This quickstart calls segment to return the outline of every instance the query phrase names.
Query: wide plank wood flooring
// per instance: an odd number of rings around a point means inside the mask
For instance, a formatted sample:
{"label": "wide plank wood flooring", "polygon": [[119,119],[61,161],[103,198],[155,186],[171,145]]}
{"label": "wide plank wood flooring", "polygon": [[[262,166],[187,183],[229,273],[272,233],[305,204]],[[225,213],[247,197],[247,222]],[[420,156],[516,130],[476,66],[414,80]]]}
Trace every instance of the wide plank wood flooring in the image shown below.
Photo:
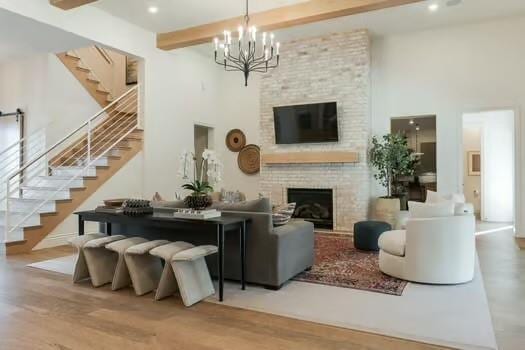
{"label": "wide plank wood flooring", "polygon": [[238,309],[209,303],[201,303],[191,308],[185,308],[176,297],[154,303],[152,296],[135,297],[130,289],[113,293],[108,287],[94,289],[87,283],[72,285],[69,276],[28,268],[26,264],[72,254],[71,250],[65,246],[7,258],[0,257],[0,350],[48,349],[59,350],[81,349],[114,350],[153,349],[213,350],[217,349],[320,350],[343,350],[348,349],[371,350],[420,350],[445,348],[410,341],[306,322],[273,315]]}

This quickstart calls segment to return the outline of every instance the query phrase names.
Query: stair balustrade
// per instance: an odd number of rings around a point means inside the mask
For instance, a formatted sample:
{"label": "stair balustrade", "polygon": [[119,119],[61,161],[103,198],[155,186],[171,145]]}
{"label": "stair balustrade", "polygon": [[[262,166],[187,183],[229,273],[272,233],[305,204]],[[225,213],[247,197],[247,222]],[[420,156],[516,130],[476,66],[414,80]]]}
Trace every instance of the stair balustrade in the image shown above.
{"label": "stair balustrade", "polygon": [[118,156],[118,150],[126,147],[126,140],[139,126],[139,84],[112,102],[51,146],[39,152],[22,166],[11,172],[5,177],[4,192],[4,206],[5,214],[2,222],[0,217],[0,227],[4,226],[4,242],[20,241],[24,239],[24,227],[38,226],[40,214],[51,213],[55,212],[57,201],[70,200],[70,189],[82,187],[85,178],[95,177],[97,173],[97,167],[107,166],[109,159],[113,156]]}

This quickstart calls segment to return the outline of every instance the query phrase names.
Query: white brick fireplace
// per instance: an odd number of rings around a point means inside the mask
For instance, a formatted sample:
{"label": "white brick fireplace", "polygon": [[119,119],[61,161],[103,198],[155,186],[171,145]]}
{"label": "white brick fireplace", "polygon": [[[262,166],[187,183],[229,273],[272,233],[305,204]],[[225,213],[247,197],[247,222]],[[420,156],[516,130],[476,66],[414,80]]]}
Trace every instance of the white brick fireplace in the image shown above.
{"label": "white brick fireplace", "polygon": [[[359,159],[358,163],[336,164],[297,164],[263,165],[261,172],[261,192],[270,196],[274,204],[287,202],[287,188],[331,189],[333,193],[334,229],[342,231],[352,231],[354,222],[367,218],[370,194],[370,173],[367,163],[367,148],[370,130],[370,44],[368,32],[364,29],[347,33],[340,33],[314,38],[298,40],[283,44],[281,65],[278,69],[262,77],[261,84],[261,108],[260,135],[262,153],[298,152],[344,151],[359,152]],[[276,145],[273,118],[273,106],[279,106],[323,102],[336,101],[338,106],[339,142],[333,143],[289,145]]]}

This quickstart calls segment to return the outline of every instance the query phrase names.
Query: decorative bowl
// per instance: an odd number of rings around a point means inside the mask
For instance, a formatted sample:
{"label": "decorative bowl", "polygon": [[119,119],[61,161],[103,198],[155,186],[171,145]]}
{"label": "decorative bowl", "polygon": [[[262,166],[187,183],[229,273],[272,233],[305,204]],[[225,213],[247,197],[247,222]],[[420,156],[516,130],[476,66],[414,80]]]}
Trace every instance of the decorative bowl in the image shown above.
{"label": "decorative bowl", "polygon": [[123,204],[127,199],[107,199],[109,200],[104,200],[104,205],[108,207],[121,207]]}

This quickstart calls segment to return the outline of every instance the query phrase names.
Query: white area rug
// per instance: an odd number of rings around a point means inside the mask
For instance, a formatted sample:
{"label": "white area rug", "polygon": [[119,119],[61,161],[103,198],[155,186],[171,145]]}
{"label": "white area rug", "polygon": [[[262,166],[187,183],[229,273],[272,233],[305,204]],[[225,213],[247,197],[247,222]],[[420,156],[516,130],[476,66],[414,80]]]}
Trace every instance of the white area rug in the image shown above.
{"label": "white area rug", "polygon": [[[464,349],[497,349],[489,308],[478,263],[474,281],[468,284],[453,286],[434,286],[409,283],[401,297],[352,289],[293,281],[287,284],[280,291],[272,291],[259,287],[249,285],[246,291],[241,291],[238,283],[226,283],[224,305],[279,315],[314,322],[428,343]],[[35,268],[72,275],[75,259],[74,255],[27,265]],[[210,297],[207,302],[219,303],[216,297]]]}
{"label": "white area rug", "polygon": [[29,267],[55,272],[72,276],[74,272],[74,267],[76,259],[76,255],[69,255],[62,257],[58,258],[34,263],[27,265]]}

